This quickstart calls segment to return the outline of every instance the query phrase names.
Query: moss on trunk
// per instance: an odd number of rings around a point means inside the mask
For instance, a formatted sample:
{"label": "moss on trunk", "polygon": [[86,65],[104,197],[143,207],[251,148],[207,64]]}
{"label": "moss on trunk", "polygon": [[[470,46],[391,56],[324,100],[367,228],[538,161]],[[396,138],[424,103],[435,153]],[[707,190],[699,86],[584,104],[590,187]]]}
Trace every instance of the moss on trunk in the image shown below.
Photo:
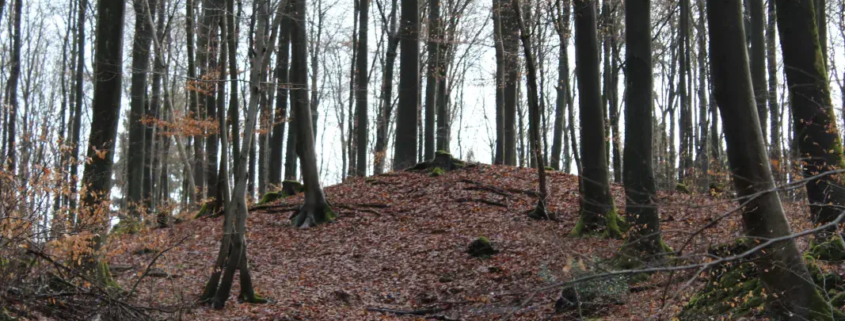
{"label": "moss on trunk", "polygon": [[308,228],[334,221],[337,217],[336,213],[333,211],[328,203],[325,203],[317,205],[304,205],[300,208],[292,219],[293,225],[300,228]]}
{"label": "moss on trunk", "polygon": [[596,227],[590,228],[588,226],[589,224],[584,221],[585,215],[581,215],[576,225],[570,233],[570,235],[575,237],[595,235],[612,238],[621,238],[626,228],[626,224],[624,218],[620,217],[617,213],[615,206],[612,206],[610,211],[601,215],[604,219],[604,223],[600,228]]}

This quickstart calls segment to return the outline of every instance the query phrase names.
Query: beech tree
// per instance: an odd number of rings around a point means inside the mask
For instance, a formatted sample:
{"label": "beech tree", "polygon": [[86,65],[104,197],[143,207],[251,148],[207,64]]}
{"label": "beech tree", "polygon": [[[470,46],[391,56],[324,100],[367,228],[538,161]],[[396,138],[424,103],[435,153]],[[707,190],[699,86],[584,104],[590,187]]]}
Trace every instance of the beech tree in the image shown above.
{"label": "beech tree", "polygon": [[[792,233],[774,186],[765,145],[756,108],[745,42],[741,3],[737,1],[708,0],[707,16],[710,27],[710,56],[715,98],[720,110],[724,124],[730,169],[738,196],[747,199],[742,206],[742,215],[746,234],[753,239],[767,240],[787,236]],[[772,293],[767,301],[772,314],[785,320],[833,320],[832,311],[829,305],[818,292],[795,244],[791,238],[773,244],[767,251],[774,254],[761,256],[757,262],[761,280],[768,293]],[[797,2],[779,0],[780,4]]]}
{"label": "beech tree", "polygon": [[89,161],[85,162],[83,178],[82,211],[83,219],[93,225],[96,236],[92,241],[93,252],[83,264],[95,280],[104,285],[113,285],[107,262],[101,256],[100,249],[106,240],[109,222],[108,213],[109,197],[111,189],[111,173],[114,158],[122,90],[123,42],[123,34],[125,3],[121,1],[99,1],[97,8],[96,40],[94,62],[95,74],[91,129],[88,141],[88,150],[86,154]]}
{"label": "beech tree", "polygon": [[292,46],[292,63],[291,78],[293,86],[292,97],[295,101],[294,105],[297,136],[297,148],[301,165],[301,172],[305,189],[305,202],[298,210],[293,220],[294,227],[306,228],[333,221],[337,216],[330,207],[327,201],[321,185],[317,166],[317,162],[308,90],[308,74],[306,61],[308,56],[308,43],[306,37],[306,26],[305,22],[306,0],[294,0],[292,19],[293,23],[291,40]]}
{"label": "beech tree", "polygon": [[626,221],[631,230],[625,244],[630,250],[623,259],[634,261],[650,261],[656,259],[655,255],[664,251],[660,230],[660,224],[652,162],[653,144],[653,101],[652,97],[653,87],[651,17],[651,0],[629,0],[625,7],[626,35],[626,94],[625,99],[627,108],[625,114],[624,178],[626,201]]}
{"label": "beech tree", "polygon": [[401,3],[400,47],[400,81],[399,85],[395,148],[393,170],[399,170],[407,168],[416,163],[417,144],[417,134],[419,85],[419,8],[416,0],[408,0]]}
{"label": "beech tree", "polygon": [[582,168],[580,181],[581,189],[580,219],[571,234],[578,236],[593,233],[600,233],[612,237],[621,237],[620,221],[611,195],[607,162],[606,135],[601,101],[598,44],[596,25],[596,3],[592,1],[574,1],[575,23],[575,34],[576,58],[579,96],[581,131],[580,135]]}
{"label": "beech tree", "polygon": [[[830,92],[819,35],[816,25],[816,13],[813,0],[804,0],[792,1],[776,0],[777,22],[787,82],[791,99],[792,119],[795,141],[802,156],[801,164],[803,175],[809,177],[831,170],[845,168],[845,158],[842,151],[842,145],[830,96]],[[841,175],[824,175],[808,182],[806,188],[810,206],[812,223],[821,224],[830,222],[840,215],[840,210],[836,207],[845,205],[845,191],[842,187]]]}

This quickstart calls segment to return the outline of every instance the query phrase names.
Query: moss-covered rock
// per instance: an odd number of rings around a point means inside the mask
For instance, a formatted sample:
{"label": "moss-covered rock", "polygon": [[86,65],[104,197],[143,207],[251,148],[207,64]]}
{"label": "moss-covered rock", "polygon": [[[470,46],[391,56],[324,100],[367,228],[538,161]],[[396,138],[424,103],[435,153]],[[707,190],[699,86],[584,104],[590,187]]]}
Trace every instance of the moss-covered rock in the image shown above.
{"label": "moss-covered rock", "polygon": [[261,205],[271,203],[284,198],[302,193],[303,193],[305,189],[304,185],[296,181],[288,180],[282,181],[282,190],[275,192],[269,192],[263,195],[260,199],[256,205]]}
{"label": "moss-covered rock", "polygon": [[492,244],[487,237],[481,236],[469,244],[467,251],[467,253],[474,257],[484,257],[491,256],[500,252],[494,248]]}
{"label": "moss-covered rock", "polygon": [[676,184],[675,190],[680,193],[687,194],[691,194],[691,191],[689,187],[682,183],[677,183],[679,184]]}
{"label": "moss-covered rock", "polygon": [[115,235],[128,235],[135,234],[141,231],[142,223],[138,220],[134,218],[128,217],[122,217],[119,222],[112,227],[110,234]]}

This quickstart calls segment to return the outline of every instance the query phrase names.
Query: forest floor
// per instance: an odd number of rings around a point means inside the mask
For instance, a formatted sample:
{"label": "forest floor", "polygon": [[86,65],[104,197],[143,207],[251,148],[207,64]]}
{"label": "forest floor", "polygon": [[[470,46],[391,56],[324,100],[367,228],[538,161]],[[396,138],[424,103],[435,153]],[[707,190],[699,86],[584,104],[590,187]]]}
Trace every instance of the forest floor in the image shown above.
{"label": "forest floor", "polygon": [[[623,241],[596,237],[572,237],[568,235],[578,220],[579,198],[577,176],[548,171],[549,194],[548,207],[557,214],[557,222],[528,219],[527,212],[535,207],[536,170],[500,166],[479,165],[433,178],[423,173],[399,172],[365,178],[354,178],[324,190],[338,215],[336,222],[309,229],[292,229],[289,218],[303,195],[293,196],[251,211],[248,222],[249,260],[257,292],[272,302],[258,305],[237,303],[237,277],[230,300],[221,312],[195,303],[209,276],[221,240],[222,217],[190,220],[168,229],[149,230],[110,241],[110,264],[131,268],[116,275],[122,287],[131,287],[158,252],[184,241],[161,256],[154,264],[158,277],[145,277],[138,287],[137,303],[162,307],[183,306],[179,319],[204,320],[491,320],[508,317],[512,320],[568,320],[579,315],[554,315],[554,303],[561,289],[536,292],[540,288],[571,279],[577,270],[597,270],[597,263],[611,258]],[[669,274],[657,274],[644,283],[630,286],[618,299],[594,311],[592,316],[608,320],[670,319],[679,313],[689,296],[704,283],[693,270],[673,274],[677,282],[667,282]],[[662,192],[658,195],[665,242],[677,251],[692,233],[737,206],[730,199]],[[735,213],[692,239],[684,253],[694,252],[741,237],[739,214]],[[501,252],[488,258],[472,258],[466,251],[468,244],[480,236],[487,237]],[[784,201],[794,231],[808,228],[805,204]],[[612,190],[620,215],[624,215],[623,187],[614,184]],[[425,315],[398,315],[374,309],[433,312]],[[798,248],[807,249],[807,240],[800,239]]]}

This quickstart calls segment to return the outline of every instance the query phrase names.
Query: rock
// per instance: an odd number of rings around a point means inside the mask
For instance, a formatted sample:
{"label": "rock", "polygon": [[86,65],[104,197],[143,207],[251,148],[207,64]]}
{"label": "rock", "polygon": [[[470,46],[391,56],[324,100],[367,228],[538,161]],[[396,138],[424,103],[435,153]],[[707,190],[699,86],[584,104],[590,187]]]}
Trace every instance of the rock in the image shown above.
{"label": "rock", "polygon": [[474,257],[481,257],[490,256],[499,252],[495,249],[492,244],[487,238],[482,236],[478,238],[471,243],[468,248],[467,253]]}

